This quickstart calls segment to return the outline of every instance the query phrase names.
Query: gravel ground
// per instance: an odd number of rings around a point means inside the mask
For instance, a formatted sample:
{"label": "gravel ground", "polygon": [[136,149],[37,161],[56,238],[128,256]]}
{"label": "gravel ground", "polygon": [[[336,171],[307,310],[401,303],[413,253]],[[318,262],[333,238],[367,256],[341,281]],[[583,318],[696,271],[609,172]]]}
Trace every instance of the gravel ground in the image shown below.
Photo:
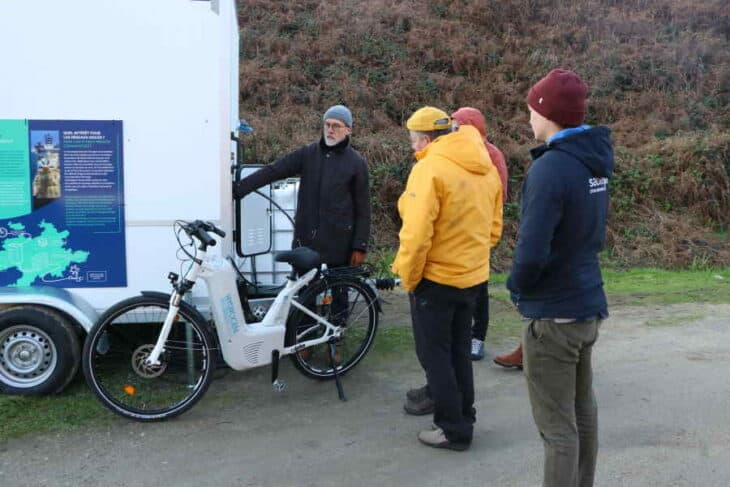
{"label": "gravel ground", "polygon": [[[268,383],[269,370],[231,373],[213,383],[208,394],[191,412],[166,423],[141,424],[119,419],[106,426],[69,434],[36,435],[0,443],[0,486],[82,486],[212,485],[223,486],[295,485],[299,486],[418,485],[538,486],[541,480],[542,448],[531,416],[522,372],[498,368],[489,359],[474,364],[478,416],[473,447],[465,452],[438,451],[419,445],[416,431],[429,426],[429,417],[410,417],[401,412],[404,391],[424,380],[411,350],[401,356],[372,354],[343,380],[348,402],[339,402],[333,384],[308,381],[286,362],[280,374],[290,383],[285,393],[273,393]],[[612,317],[604,323],[594,352],[595,386],[599,405],[600,445],[596,486],[730,486],[730,339],[730,305],[682,304],[611,308]],[[381,323],[386,326],[407,317],[405,297],[394,293]],[[515,342],[492,343],[488,340],[488,355],[509,351]]]}

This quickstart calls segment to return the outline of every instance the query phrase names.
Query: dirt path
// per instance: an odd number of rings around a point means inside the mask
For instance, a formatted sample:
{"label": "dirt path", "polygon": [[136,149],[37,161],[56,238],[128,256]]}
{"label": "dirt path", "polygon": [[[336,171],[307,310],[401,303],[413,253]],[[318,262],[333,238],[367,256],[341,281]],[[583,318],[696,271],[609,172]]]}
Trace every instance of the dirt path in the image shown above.
{"label": "dirt path", "polygon": [[[176,485],[256,486],[263,485],[332,486],[349,485],[422,485],[539,486],[543,453],[530,413],[522,373],[500,369],[487,360],[475,364],[478,419],[472,449],[463,453],[436,451],[417,444],[416,431],[429,425],[429,419],[405,416],[401,409],[404,390],[424,380],[412,352],[398,359],[379,360],[376,353],[343,380],[350,401],[338,402],[332,383],[317,383],[301,377],[287,362],[281,372],[290,385],[283,394],[273,394],[268,384],[268,370],[230,374],[212,385],[209,394],[196,408],[176,420],[159,424],[138,424],[119,419],[107,427],[66,435],[43,435],[0,443],[0,486],[100,485],[119,486]],[[614,307],[594,352],[596,393],[599,401],[600,445],[597,486],[730,486],[730,332],[730,305],[683,304],[670,306]],[[384,325],[403,322],[403,306],[396,303],[384,317]],[[488,353],[505,351],[515,343],[488,344]]]}

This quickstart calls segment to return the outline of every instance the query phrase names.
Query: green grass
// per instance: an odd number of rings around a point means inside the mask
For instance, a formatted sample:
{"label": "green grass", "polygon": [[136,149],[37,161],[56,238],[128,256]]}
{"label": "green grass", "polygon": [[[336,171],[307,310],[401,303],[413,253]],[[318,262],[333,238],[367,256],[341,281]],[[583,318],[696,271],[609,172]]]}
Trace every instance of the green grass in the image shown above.
{"label": "green grass", "polygon": [[[641,268],[626,270],[618,270],[604,267],[603,272],[605,287],[610,303],[615,305],[630,304],[670,304],[686,302],[696,302],[719,303],[730,302],[730,268],[707,269],[698,264],[694,269],[677,271],[649,268]],[[391,275],[390,268],[395,252],[387,249],[378,251],[369,257],[369,261],[373,264],[377,275]],[[503,287],[509,274],[492,272],[490,276],[490,296],[509,302],[509,292]]]}
{"label": "green grass", "polygon": [[[730,303],[730,268],[673,271],[664,269],[642,268],[626,270],[617,270],[604,268],[602,272],[606,292],[611,305],[670,304],[692,302],[721,303]],[[501,286],[506,282],[507,274],[494,272],[490,277],[490,295],[509,300],[509,292]]]}
{"label": "green grass", "polygon": [[57,395],[38,397],[29,397],[0,395],[0,443],[9,439],[31,434],[50,432],[67,432],[90,426],[105,424],[113,418],[112,413],[103,407],[93,395],[82,380],[77,380],[63,392]]}
{"label": "green grass", "polygon": [[[390,358],[406,350],[413,350],[414,344],[412,329],[410,326],[394,326],[390,327],[381,327],[378,331],[372,348],[368,355],[372,355],[371,360],[374,358]],[[380,360],[373,360],[378,362]]]}
{"label": "green grass", "polygon": [[730,303],[730,268],[712,270],[674,271],[655,269],[635,269],[623,271],[607,270],[603,272],[605,287],[610,303],[615,305],[622,304],[640,305],[645,304],[668,304],[692,302],[721,303]]}
{"label": "green grass", "polygon": [[[692,303],[730,303],[730,268],[712,270],[672,271],[658,269],[608,270],[603,271],[606,292],[609,300],[609,306],[632,305]],[[489,339],[498,343],[518,340],[524,326],[524,321],[516,310],[510,299],[509,291],[504,287],[508,274],[504,273],[491,273],[490,278],[490,314]],[[383,328],[379,333],[377,346],[383,348],[383,354],[387,355],[400,346],[412,346],[412,336],[409,325],[403,329]],[[702,316],[678,316],[676,320],[665,320],[646,323],[647,326],[674,326],[693,321]]]}

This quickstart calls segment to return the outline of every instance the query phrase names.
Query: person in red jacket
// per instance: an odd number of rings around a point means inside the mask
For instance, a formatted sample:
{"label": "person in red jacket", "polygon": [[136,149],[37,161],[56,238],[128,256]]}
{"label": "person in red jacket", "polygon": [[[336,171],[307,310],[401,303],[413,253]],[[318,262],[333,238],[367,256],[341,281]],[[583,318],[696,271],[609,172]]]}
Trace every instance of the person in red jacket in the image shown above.
{"label": "person in red jacket", "polygon": [[[484,141],[493,163],[497,169],[503,186],[503,199],[506,203],[508,192],[508,174],[504,156],[500,150],[488,141],[485,126],[485,119],[482,113],[477,109],[469,107],[462,107],[451,115],[453,120],[460,125],[471,125],[477,128],[483,137]],[[484,342],[487,333],[489,316],[488,301],[488,283],[485,282],[479,293],[474,315],[472,346],[471,356],[473,360],[481,360],[484,356]],[[523,369],[522,347],[521,343],[513,352],[497,356],[492,360],[502,367]]]}
{"label": "person in red jacket", "polygon": [[[478,129],[482,137],[491,159],[498,172],[502,187],[503,204],[507,200],[508,182],[508,174],[504,155],[497,147],[488,141],[485,126],[485,119],[480,110],[470,107],[463,107],[451,114],[453,122],[458,125],[469,125]],[[484,342],[487,334],[489,319],[488,281],[484,281],[480,286],[473,317],[472,337],[471,346],[471,360],[481,360],[485,357]]]}
{"label": "person in red jacket", "polygon": [[491,159],[497,170],[503,187],[503,202],[507,201],[508,177],[508,172],[504,155],[497,147],[489,142],[487,138],[485,118],[480,110],[470,107],[463,107],[451,114],[452,120],[458,125],[470,125],[478,129],[482,137]]}

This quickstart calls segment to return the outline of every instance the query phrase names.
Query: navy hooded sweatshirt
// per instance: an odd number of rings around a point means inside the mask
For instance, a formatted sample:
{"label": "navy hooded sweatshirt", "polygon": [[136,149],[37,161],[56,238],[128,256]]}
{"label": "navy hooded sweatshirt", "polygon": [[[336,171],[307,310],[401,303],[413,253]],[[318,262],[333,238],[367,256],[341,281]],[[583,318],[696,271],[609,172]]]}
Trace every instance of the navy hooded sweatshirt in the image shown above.
{"label": "navy hooded sweatshirt", "polygon": [[614,162],[610,131],[607,127],[593,127],[554,140],[531,151],[533,162],[523,184],[521,216],[518,241],[507,286],[521,314],[529,318],[552,318],[582,320],[609,315],[597,253],[604,247],[609,200],[608,183],[613,172]]}

